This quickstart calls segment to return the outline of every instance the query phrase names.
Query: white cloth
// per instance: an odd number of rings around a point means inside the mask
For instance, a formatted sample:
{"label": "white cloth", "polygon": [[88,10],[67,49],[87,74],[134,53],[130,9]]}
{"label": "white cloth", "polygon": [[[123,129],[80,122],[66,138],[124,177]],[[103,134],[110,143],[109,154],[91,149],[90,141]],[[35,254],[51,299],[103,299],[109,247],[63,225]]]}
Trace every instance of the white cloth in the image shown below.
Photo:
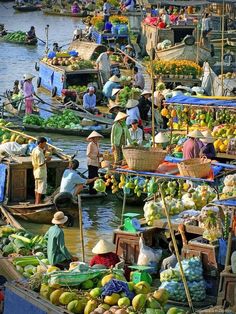
{"label": "white cloth", "polygon": [[211,20],[208,16],[207,18],[203,18],[202,21],[202,31],[209,31],[211,27]]}
{"label": "white cloth", "polygon": [[10,155],[23,155],[25,154],[27,149],[27,145],[23,144],[24,145],[21,145],[16,142],[6,142],[8,143],[1,144],[0,147],[0,155],[6,153]]}
{"label": "white cloth", "polygon": [[130,109],[128,109],[126,110],[126,114],[129,115],[126,120],[126,124],[128,125],[132,125],[131,124],[133,120],[138,120],[138,122],[140,118],[140,114],[138,106],[135,107]]}
{"label": "white cloth", "polygon": [[[130,136],[132,141],[136,141],[138,145],[142,145],[143,137],[143,130],[140,128],[135,129],[137,130],[133,130],[131,127],[129,130]],[[133,143],[129,142],[129,140],[127,140],[127,144],[130,145]]]}
{"label": "white cloth", "polygon": [[105,52],[104,52],[100,54],[96,61],[96,64],[100,65],[99,66],[99,70],[105,72],[110,72],[111,67],[110,66],[110,60],[108,54]]}

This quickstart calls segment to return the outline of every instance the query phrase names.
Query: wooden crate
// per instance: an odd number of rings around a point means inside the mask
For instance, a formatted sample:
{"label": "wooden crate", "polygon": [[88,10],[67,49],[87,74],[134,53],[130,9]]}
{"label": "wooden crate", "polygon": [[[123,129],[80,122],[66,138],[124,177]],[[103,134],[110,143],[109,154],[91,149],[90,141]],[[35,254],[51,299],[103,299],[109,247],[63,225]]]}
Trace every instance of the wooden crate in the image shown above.
{"label": "wooden crate", "polygon": [[236,274],[231,273],[223,271],[220,275],[220,281],[219,290],[218,294],[217,305],[223,306],[225,302],[228,302],[231,307],[236,307]]}

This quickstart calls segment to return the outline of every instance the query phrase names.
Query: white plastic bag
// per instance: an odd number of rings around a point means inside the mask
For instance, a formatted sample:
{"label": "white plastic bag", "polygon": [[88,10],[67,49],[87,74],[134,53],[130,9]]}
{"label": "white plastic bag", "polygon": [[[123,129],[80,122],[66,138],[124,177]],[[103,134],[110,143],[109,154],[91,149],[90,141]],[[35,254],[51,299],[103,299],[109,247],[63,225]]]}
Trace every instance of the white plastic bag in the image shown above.
{"label": "white plastic bag", "polygon": [[139,253],[137,265],[142,266],[147,266],[153,263],[157,263],[160,261],[162,254],[162,250],[160,249],[155,250],[145,245],[144,241],[142,237],[140,237],[139,242],[139,249],[140,247]]}

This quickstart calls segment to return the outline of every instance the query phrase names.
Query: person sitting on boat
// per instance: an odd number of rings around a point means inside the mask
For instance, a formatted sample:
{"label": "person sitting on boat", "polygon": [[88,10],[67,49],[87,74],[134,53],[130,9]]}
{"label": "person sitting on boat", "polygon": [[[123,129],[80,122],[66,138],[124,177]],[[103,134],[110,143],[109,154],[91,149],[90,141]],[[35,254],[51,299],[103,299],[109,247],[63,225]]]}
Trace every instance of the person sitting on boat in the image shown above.
{"label": "person sitting on boat", "polygon": [[187,141],[184,142],[183,147],[183,158],[186,159],[199,158],[200,154],[200,151],[203,146],[203,143],[198,139],[203,138],[203,137],[202,133],[198,130],[194,130],[187,134],[188,138]]}
{"label": "person sitting on boat", "polygon": [[143,140],[143,131],[142,129],[138,127],[139,123],[139,121],[135,119],[131,122],[131,128],[129,128],[130,138],[131,136],[131,143],[128,139],[127,142],[127,144],[130,145],[140,145],[141,147]]}
{"label": "person sitting on boat", "polygon": [[53,226],[51,226],[47,232],[46,231],[45,237],[47,240],[47,257],[50,265],[56,266],[57,267],[63,270],[69,268],[69,264],[73,261],[77,261],[79,259],[77,258],[72,256],[71,254],[66,247],[65,244],[64,234],[63,229],[65,224],[68,220],[68,217],[64,215],[65,214],[61,211],[57,211],[54,215],[52,222]]}
{"label": "person sitting on boat", "polygon": [[78,2],[76,1],[74,1],[72,6],[71,7],[71,13],[74,14],[78,14],[80,12],[80,8]]}
{"label": "person sitting on boat", "polygon": [[0,36],[4,36],[7,35],[7,30],[5,28],[4,24],[0,24]]}
{"label": "person sitting on boat", "polygon": [[96,107],[96,99],[95,88],[92,86],[91,85],[88,89],[88,92],[84,94],[83,99],[83,108],[90,112],[94,114],[94,113],[98,112],[97,108]]}
{"label": "person sitting on boat", "polygon": [[216,157],[216,153],[215,148],[213,144],[215,140],[211,134],[211,132],[207,130],[207,131],[202,132],[203,136],[204,136],[201,140],[201,142],[205,145],[201,148],[200,152],[200,156],[205,156],[209,159],[214,159]]}
{"label": "person sitting on boat", "polygon": [[[95,131],[93,131],[86,139],[90,142],[87,147],[87,151],[86,154],[87,158],[88,174],[88,178],[91,179],[95,177],[98,177],[98,173],[99,165],[100,165],[99,158],[103,156],[100,154],[99,149],[99,143],[98,143],[103,137],[102,135]],[[89,183],[89,193],[92,194],[97,194],[97,192],[93,187],[93,183]]]}
{"label": "person sitting on boat", "polygon": [[[170,268],[174,268],[176,265],[178,261],[176,255],[173,243],[171,240],[169,243],[169,250],[171,254],[170,256],[166,258],[162,261],[161,270],[162,271],[166,270]],[[180,252],[180,246],[178,242],[177,243],[178,249]]]}
{"label": "person sitting on boat", "polygon": [[54,42],[56,43],[53,43],[53,50],[56,54],[56,52],[60,52],[60,48],[58,43]]}
{"label": "person sitting on boat", "polygon": [[12,91],[12,95],[18,95],[20,93],[19,82],[20,84],[19,80],[15,80],[14,83],[13,90]]}
{"label": "person sitting on boat", "polygon": [[103,12],[104,22],[105,24],[108,20],[109,21],[111,6],[111,4],[106,0],[104,0],[103,3]]}
{"label": "person sitting on boat", "polygon": [[107,268],[109,268],[113,267],[121,261],[116,253],[112,253],[115,251],[115,245],[108,241],[103,239],[102,239],[98,241],[98,242],[92,250],[92,253],[96,254],[91,260],[89,264],[90,264],[90,268],[91,267],[95,265],[103,265]]}
{"label": "person sitting on boat", "polygon": [[112,28],[113,26],[111,22],[109,21],[107,21],[104,25],[104,33],[111,33]]}
{"label": "person sitting on boat", "polygon": [[33,149],[32,153],[32,157],[33,173],[35,181],[35,204],[40,204],[41,202],[42,195],[46,195],[47,183],[47,168],[46,163],[51,160],[50,156],[45,157],[45,152],[47,148],[47,139],[44,137],[39,137],[37,140],[37,147]]}
{"label": "person sitting on boat", "polygon": [[86,30],[85,38],[91,41],[92,39],[92,34],[94,30],[94,28],[91,22],[89,22],[88,25],[87,32]]}
{"label": "person sitting on boat", "polygon": [[84,186],[93,183],[97,178],[97,177],[86,179],[82,178],[77,172],[76,170],[79,166],[79,161],[75,159],[72,159],[69,164],[69,168],[64,171],[61,182],[60,187],[60,193],[66,192],[72,194],[70,195],[75,196],[77,195],[83,190]]}
{"label": "person sitting on boat", "polygon": [[150,100],[151,95],[151,91],[145,90],[141,93],[141,97],[140,97],[138,106],[140,114],[140,117],[142,121],[148,121],[148,114],[150,110],[152,104]]}
{"label": "person sitting on boat", "polygon": [[81,28],[79,27],[81,26],[77,26],[73,33],[73,39],[72,40],[74,41],[80,39],[81,41],[83,34],[83,32]]}
{"label": "person sitting on boat", "polygon": [[102,83],[104,84],[109,80],[111,72],[110,58],[108,57],[114,53],[114,48],[110,47],[109,47],[107,51],[100,54],[96,61],[97,70],[100,70],[102,78]]}
{"label": "person sitting on boat", "polygon": [[31,26],[30,30],[26,33],[27,37],[26,36],[26,41],[31,41],[35,39],[37,39],[36,33],[35,31],[35,27],[33,26]]}
{"label": "person sitting on boat", "polygon": [[127,140],[131,141],[130,134],[127,126],[125,122],[125,121],[128,116],[128,115],[122,112],[118,112],[118,113],[115,119],[114,118],[114,123],[112,127],[111,136],[111,140],[112,152],[113,150],[115,164],[120,164],[123,159],[122,146],[126,145],[127,141]]}
{"label": "person sitting on boat", "polygon": [[127,55],[124,55],[123,61],[125,65],[128,69],[132,69],[135,65],[135,62],[131,59],[128,57],[135,58],[136,56],[136,54],[134,49],[131,45],[127,45],[124,50],[124,53]]}
{"label": "person sitting on boat", "polygon": [[130,126],[132,121],[136,119],[136,120],[140,121],[140,114],[138,106],[139,102],[137,100],[133,99],[129,99],[126,105],[126,113],[128,116],[126,120],[127,127],[128,126]]}
{"label": "person sitting on boat", "polygon": [[25,114],[32,114],[33,110],[34,99],[33,97],[35,94],[34,87],[32,83],[32,80],[35,76],[31,74],[25,74],[23,77],[24,81],[23,86],[23,92],[25,100]]}
{"label": "person sitting on boat", "polygon": [[115,75],[113,75],[113,76],[109,78],[109,79],[105,84],[103,87],[103,91],[102,89],[103,94],[106,98],[111,99],[112,95],[113,88],[114,89],[119,89],[121,87],[120,83],[120,79]]}
{"label": "person sitting on boat", "polygon": [[139,88],[143,90],[145,86],[145,80],[143,74],[140,72],[139,71],[138,67],[135,66],[134,69],[134,79],[133,86]]}

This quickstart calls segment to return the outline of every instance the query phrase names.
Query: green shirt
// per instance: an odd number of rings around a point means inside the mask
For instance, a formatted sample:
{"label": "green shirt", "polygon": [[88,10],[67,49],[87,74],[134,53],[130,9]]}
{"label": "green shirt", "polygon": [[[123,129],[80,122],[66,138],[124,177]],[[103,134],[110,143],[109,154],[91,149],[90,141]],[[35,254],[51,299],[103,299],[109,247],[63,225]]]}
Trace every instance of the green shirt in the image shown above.
{"label": "green shirt", "polygon": [[48,241],[47,246],[47,250],[48,260],[50,264],[51,265],[55,265],[62,262],[66,260],[70,260],[72,256],[71,255],[65,246],[64,236],[64,232],[63,231],[58,225],[53,225],[55,226],[50,227],[45,236],[46,237]]}
{"label": "green shirt", "polygon": [[121,141],[122,137],[122,133],[124,133],[125,138],[124,145],[127,141],[127,139],[130,143],[132,141],[130,135],[128,128],[126,124],[122,125],[118,122],[115,122],[112,127],[111,136],[111,145],[118,146],[120,146],[122,144]]}

